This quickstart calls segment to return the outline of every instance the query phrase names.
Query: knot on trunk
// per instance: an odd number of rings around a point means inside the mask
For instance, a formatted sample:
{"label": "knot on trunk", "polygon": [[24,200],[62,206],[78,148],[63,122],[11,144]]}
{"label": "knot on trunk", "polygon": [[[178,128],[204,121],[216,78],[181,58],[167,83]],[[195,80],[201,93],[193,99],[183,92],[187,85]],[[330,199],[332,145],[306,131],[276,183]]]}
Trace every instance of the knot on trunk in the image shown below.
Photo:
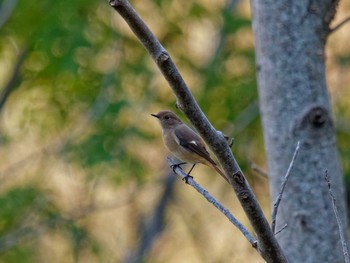
{"label": "knot on trunk", "polygon": [[310,106],[301,113],[299,118],[297,118],[296,122],[292,127],[292,132],[294,136],[296,135],[304,143],[313,143],[315,140],[320,142],[328,140],[324,140],[333,134],[333,123],[328,109],[322,105],[315,104]]}

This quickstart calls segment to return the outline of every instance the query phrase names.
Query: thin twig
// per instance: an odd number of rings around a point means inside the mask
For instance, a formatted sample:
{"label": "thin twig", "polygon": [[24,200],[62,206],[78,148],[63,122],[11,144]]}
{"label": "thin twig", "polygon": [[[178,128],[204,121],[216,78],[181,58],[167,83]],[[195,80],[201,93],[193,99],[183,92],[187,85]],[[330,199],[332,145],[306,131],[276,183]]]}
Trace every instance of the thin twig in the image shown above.
{"label": "thin twig", "polygon": [[234,138],[232,137],[227,136],[227,135],[220,131],[216,131],[223,136],[227,141],[230,148],[233,146],[234,142]]}
{"label": "thin twig", "polygon": [[[247,229],[232,215],[230,211],[226,208],[217,200],[205,189],[190,177],[187,182],[190,185],[205,198],[207,199],[207,201],[214,205],[221,213],[225,215],[234,226],[237,227],[250,243],[254,248],[257,248],[257,241]],[[184,178],[188,175],[178,166],[174,166],[174,170],[176,174],[183,178]],[[170,166],[174,165],[177,163],[172,159],[168,157],[167,156],[167,160]]]}
{"label": "thin twig", "polygon": [[276,218],[280,202],[281,202],[283,193],[287,182],[290,175],[296,159],[300,146],[300,141],[298,141],[297,145],[295,150],[291,161],[287,171],[281,185],[281,189],[277,197],[277,199],[275,203],[274,204],[272,214],[272,225],[271,223],[272,232],[275,233],[276,222]]}
{"label": "thin twig", "polygon": [[268,176],[267,172],[266,172],[260,167],[252,161],[251,161],[250,165],[251,169],[257,173],[258,174],[265,178],[268,178]]}
{"label": "thin twig", "polygon": [[276,231],[275,235],[276,235],[283,231],[288,225],[289,224],[284,224],[286,225],[282,226],[282,228],[277,231]]}
{"label": "thin twig", "polygon": [[255,101],[250,102],[250,104],[240,111],[236,116],[233,122],[234,131],[236,135],[244,131],[247,127],[249,125],[255,120],[259,117],[260,112],[259,111],[259,106],[258,99],[253,100]]}
{"label": "thin twig", "polygon": [[233,146],[234,142],[234,138],[233,137],[229,139],[228,144],[230,148]]}
{"label": "thin twig", "polygon": [[345,232],[344,234],[343,229],[341,221],[339,217],[338,212],[336,205],[336,200],[333,194],[331,187],[330,178],[329,180],[327,169],[325,172],[325,179],[327,183],[328,187],[329,195],[332,202],[332,204],[334,212],[337,222],[339,230],[339,232],[342,244],[343,252],[345,260],[346,263],[350,263],[350,259],[347,242],[346,241]]}
{"label": "thin twig", "polygon": [[333,33],[343,26],[345,24],[350,21],[350,16],[348,17],[341,22],[339,24],[334,27],[330,29],[329,30],[329,34]]}

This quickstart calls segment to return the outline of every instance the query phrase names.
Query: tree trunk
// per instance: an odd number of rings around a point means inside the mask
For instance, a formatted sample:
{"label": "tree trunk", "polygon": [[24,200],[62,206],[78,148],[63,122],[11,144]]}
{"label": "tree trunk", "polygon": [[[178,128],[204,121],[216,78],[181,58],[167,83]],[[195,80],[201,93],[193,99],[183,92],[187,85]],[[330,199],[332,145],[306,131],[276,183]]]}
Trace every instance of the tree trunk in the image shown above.
{"label": "tree trunk", "polygon": [[332,116],[327,90],[325,72],[325,45],[330,23],[335,13],[337,1],[331,0],[310,1],[298,0],[294,1],[252,0],[253,20],[253,29],[255,34],[256,54],[260,102],[265,144],[267,153],[272,205],[275,201],[282,181],[287,169],[298,141],[300,141],[300,150],[285,190],[278,213],[276,230],[288,223],[288,227],[276,236],[280,244],[290,262],[344,262],[339,232],[324,176],[327,169],[335,196],[343,228],[346,233],[347,226],[345,209],[345,198],[342,175],[336,146]]}

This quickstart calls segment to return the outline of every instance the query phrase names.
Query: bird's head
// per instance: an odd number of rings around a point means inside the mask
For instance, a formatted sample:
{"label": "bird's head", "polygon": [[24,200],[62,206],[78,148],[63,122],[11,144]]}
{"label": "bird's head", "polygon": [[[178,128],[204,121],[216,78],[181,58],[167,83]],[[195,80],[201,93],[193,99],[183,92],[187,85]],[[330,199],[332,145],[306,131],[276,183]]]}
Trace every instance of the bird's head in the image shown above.
{"label": "bird's head", "polygon": [[172,128],[176,127],[177,125],[182,124],[182,122],[176,114],[172,112],[167,110],[163,110],[156,114],[150,114],[154,117],[158,119],[163,129]]}

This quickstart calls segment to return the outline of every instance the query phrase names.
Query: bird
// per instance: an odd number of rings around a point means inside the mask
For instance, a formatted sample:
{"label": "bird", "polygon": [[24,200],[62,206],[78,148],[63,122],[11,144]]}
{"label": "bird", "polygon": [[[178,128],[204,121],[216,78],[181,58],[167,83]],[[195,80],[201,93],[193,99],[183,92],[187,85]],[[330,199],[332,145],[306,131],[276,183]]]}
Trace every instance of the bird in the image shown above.
{"label": "bird", "polygon": [[167,110],[163,110],[155,114],[150,115],[158,119],[162,129],[162,135],[164,143],[167,149],[178,159],[183,161],[177,164],[172,165],[173,171],[177,167],[179,167],[184,164],[189,163],[193,164],[186,177],[182,178],[187,184],[189,178],[193,178],[190,174],[195,166],[199,163],[204,164],[214,169],[218,173],[228,182],[228,180],[224,173],[223,173],[212,158],[207,150],[204,142],[202,138],[194,131],[188,126],[184,123],[181,120],[176,114],[171,111]]}

